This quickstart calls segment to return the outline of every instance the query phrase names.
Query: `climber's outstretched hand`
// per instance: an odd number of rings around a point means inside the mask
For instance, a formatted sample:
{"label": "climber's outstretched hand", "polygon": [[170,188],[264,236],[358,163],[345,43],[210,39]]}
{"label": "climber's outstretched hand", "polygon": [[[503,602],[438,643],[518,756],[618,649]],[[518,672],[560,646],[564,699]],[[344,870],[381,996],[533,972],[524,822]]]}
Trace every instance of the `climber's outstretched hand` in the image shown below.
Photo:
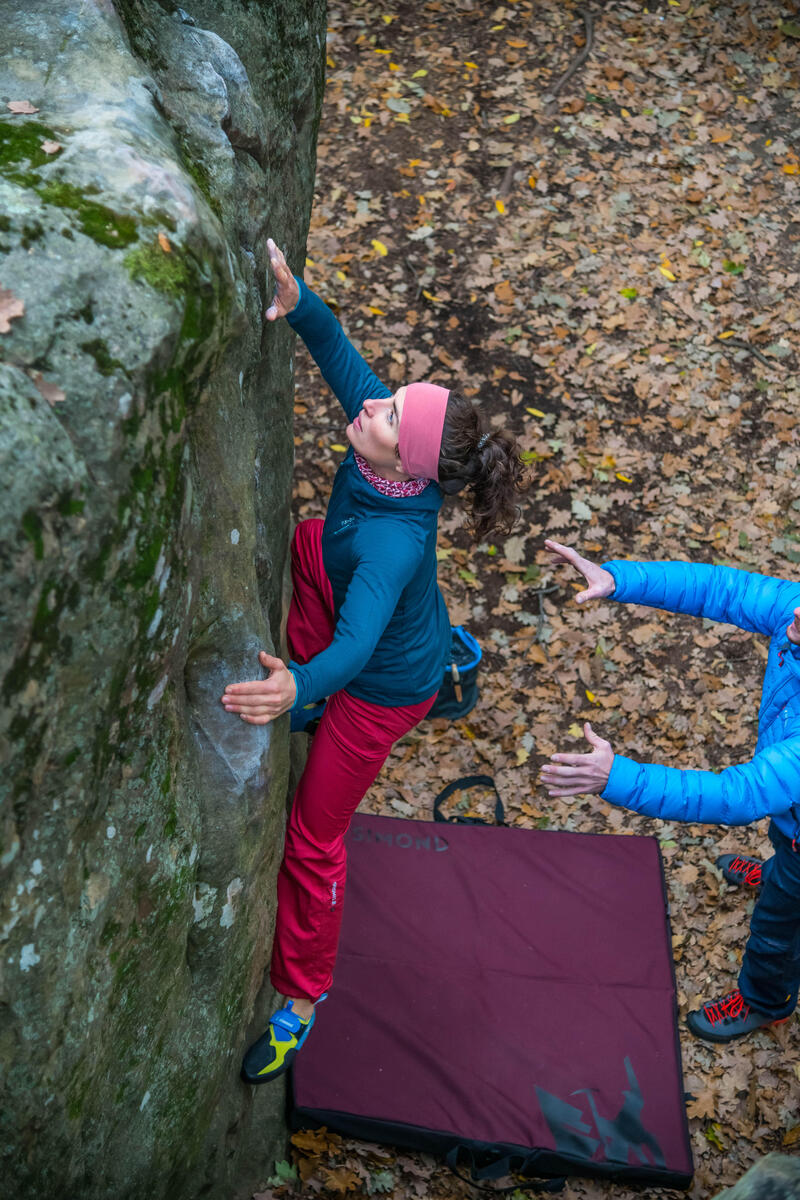
{"label": "climber's outstretched hand", "polygon": [[287,263],[283,253],[270,237],[267,241],[271,269],[275,278],[276,288],[272,302],[265,314],[267,321],[274,321],[285,316],[295,308],[299,301],[299,287]]}
{"label": "climber's outstretched hand", "polygon": [[221,700],[226,712],[238,713],[242,720],[252,724],[266,724],[289,710],[293,705],[297,692],[295,679],[282,660],[261,651],[259,657],[260,664],[270,672],[267,679],[247,681],[228,685]]}

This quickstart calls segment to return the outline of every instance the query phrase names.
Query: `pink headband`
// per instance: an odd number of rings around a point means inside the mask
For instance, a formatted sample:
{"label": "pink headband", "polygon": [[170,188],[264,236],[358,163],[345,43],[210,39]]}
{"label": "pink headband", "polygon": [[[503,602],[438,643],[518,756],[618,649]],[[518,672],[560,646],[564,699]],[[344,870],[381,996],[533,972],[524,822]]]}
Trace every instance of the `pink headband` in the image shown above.
{"label": "pink headband", "polygon": [[406,473],[413,477],[438,480],[438,465],[446,408],[450,390],[429,383],[419,382],[407,385],[398,432],[398,444],[401,466]]}

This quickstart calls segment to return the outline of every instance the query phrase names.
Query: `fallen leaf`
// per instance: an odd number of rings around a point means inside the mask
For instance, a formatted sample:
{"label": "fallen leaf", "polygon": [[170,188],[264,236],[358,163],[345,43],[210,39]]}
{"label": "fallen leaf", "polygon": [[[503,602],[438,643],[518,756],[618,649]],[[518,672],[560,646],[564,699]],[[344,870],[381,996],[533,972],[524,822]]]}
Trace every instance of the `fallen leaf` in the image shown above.
{"label": "fallen leaf", "polygon": [[161,231],[159,231],[157,236],[160,247],[166,253],[171,253],[172,249],[171,245],[166,235]]}
{"label": "fallen leaf", "polygon": [[53,154],[62,149],[61,143],[51,140],[44,140],[41,144],[42,151],[47,154]]}
{"label": "fallen leaf", "polygon": [[298,1149],[305,1153],[316,1154],[321,1154],[339,1145],[341,1141],[340,1135],[328,1133],[327,1127],[323,1126],[317,1130],[302,1130],[293,1134],[290,1139],[291,1143]]}
{"label": "fallen leaf", "polygon": [[10,321],[24,315],[25,308],[24,301],[16,298],[10,290],[0,287],[0,333],[7,333],[10,329]]}
{"label": "fallen leaf", "polygon": [[691,1118],[710,1118],[714,1116],[716,1112],[716,1095],[712,1088],[709,1087],[696,1096],[689,1100],[686,1107],[687,1116]]}
{"label": "fallen leaf", "polygon": [[42,396],[49,402],[51,406],[66,399],[65,392],[55,384],[49,381],[45,380],[40,372],[31,372],[30,376],[35,386]]}
{"label": "fallen leaf", "polygon": [[325,1189],[339,1194],[344,1194],[349,1191],[354,1191],[360,1187],[360,1177],[354,1172],[344,1167],[332,1169],[323,1169],[325,1184]]}
{"label": "fallen leaf", "polygon": [[27,99],[20,101],[11,101],[7,102],[7,107],[12,113],[19,114],[32,114],[36,113],[40,110],[31,104]]}
{"label": "fallen leaf", "polygon": [[722,1131],[720,1125],[716,1123],[712,1123],[705,1128],[704,1133],[706,1140],[718,1150],[722,1152],[725,1148],[725,1144],[721,1135]]}
{"label": "fallen leaf", "polygon": [[377,239],[373,239],[371,243],[373,248],[379,256],[385,256],[389,253],[386,245]]}
{"label": "fallen leaf", "polygon": [[633,642],[637,645],[643,645],[660,632],[663,628],[662,623],[653,622],[647,622],[633,626],[630,635]]}
{"label": "fallen leaf", "polygon": [[346,452],[348,447],[342,444],[338,443],[333,443],[330,447],[333,451],[338,452]]}

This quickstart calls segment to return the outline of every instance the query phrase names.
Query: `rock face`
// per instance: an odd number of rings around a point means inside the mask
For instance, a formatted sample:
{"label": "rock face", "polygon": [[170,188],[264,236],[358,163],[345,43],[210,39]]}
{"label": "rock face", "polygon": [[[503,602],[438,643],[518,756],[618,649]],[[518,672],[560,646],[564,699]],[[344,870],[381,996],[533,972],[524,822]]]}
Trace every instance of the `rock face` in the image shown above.
{"label": "rock face", "polygon": [[[293,336],[286,325],[264,327],[269,234],[301,262],[313,188],[315,138],[324,78],[324,0],[201,0],[187,11],[152,0],[33,0],[3,7],[5,53],[0,66],[0,287],[0,371],[2,772],[0,1046],[6,1071],[0,1103],[0,1176],[8,1195],[137,1198],[229,1197],[240,1177],[265,1178],[283,1131],[281,1088],[247,1089],[237,1080],[241,1053],[270,1006],[262,979],[270,948],[288,771],[288,724],[252,728],[220,709],[224,681],[258,676],[257,650],[279,645],[292,461]],[[13,112],[6,102],[27,101],[38,112]]]}
{"label": "rock face", "polygon": [[796,1200],[800,1193],[800,1160],[785,1155],[770,1153],[751,1167],[735,1185],[718,1193],[716,1200]]}

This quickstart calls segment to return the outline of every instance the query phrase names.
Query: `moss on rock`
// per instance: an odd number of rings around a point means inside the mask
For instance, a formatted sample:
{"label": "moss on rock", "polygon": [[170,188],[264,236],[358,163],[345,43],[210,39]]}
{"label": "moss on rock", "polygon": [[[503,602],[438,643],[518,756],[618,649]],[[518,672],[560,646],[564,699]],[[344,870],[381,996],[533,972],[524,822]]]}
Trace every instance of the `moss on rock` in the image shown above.
{"label": "moss on rock", "polygon": [[105,342],[101,338],[81,343],[81,348],[94,358],[98,371],[105,376],[112,375],[116,369],[124,369],[124,365],[119,359],[113,358]]}
{"label": "moss on rock", "polygon": [[43,141],[57,141],[59,135],[48,127],[38,122],[27,121],[23,119],[15,122],[8,120],[0,121],[0,173],[12,179],[18,174],[14,168],[21,163],[25,163],[32,168],[37,168],[53,160],[53,155],[48,155],[41,147]]}
{"label": "moss on rock", "polygon": [[45,203],[57,207],[69,209],[75,213],[82,231],[96,242],[111,248],[124,248],[137,240],[138,234],[136,220],[129,215],[116,212],[109,207],[89,198],[97,193],[97,188],[89,187],[83,189],[61,180],[37,181],[32,187]]}
{"label": "moss on rock", "polygon": [[132,278],[142,280],[157,290],[173,298],[177,298],[183,294],[190,282],[190,273],[187,267],[182,253],[174,249],[169,252],[162,249],[157,238],[150,242],[144,242],[126,255],[124,262]]}

